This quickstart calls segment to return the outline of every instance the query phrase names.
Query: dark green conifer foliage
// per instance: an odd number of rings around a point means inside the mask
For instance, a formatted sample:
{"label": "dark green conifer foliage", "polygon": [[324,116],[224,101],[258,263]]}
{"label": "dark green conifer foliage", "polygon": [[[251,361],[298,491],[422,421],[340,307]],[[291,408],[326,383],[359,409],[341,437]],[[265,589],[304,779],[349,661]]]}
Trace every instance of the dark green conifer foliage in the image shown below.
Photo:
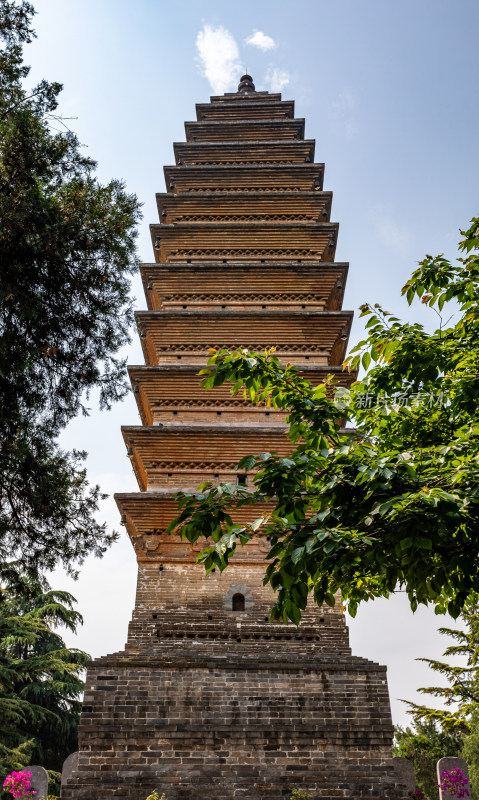
{"label": "dark green conifer foliage", "polygon": [[20,586],[9,582],[0,589],[0,777],[4,777],[13,769],[21,768],[30,763],[39,763],[55,773],[60,773],[64,759],[77,749],[77,728],[81,707],[80,699],[84,686],[81,676],[89,656],[80,650],[67,648],[56,628],[63,626],[74,632],[83,619],[73,608],[74,599],[68,592],[49,590],[44,591],[38,582],[23,579]]}
{"label": "dark green conifer foliage", "polygon": [[55,115],[61,84],[44,82],[27,89],[29,68],[23,62],[23,45],[33,38],[31,22],[34,11],[29,2],[0,0],[0,139],[0,562],[21,558],[23,569],[35,574],[61,562],[70,570],[89,553],[101,554],[112,538],[93,517],[100,496],[98,487],[89,487],[81,467],[82,452],[63,453],[57,446],[57,434],[82,409],[91,389],[99,392],[100,406],[106,408],[127,392],[123,359],[117,353],[129,339],[128,329],[132,321],[129,276],[136,269],[135,240],[139,206],[136,196],[127,194],[118,180],[102,186],[95,177],[95,163],[83,155],[77,139]]}
{"label": "dark green conifer foliage", "polygon": [[440,698],[446,707],[439,709],[406,701],[409,706],[409,711],[416,722],[431,721],[437,722],[445,732],[458,731],[462,733],[470,733],[473,720],[478,718],[479,706],[479,604],[475,601],[468,605],[460,617],[465,624],[465,630],[440,627],[439,632],[454,639],[456,643],[448,646],[444,653],[445,659],[456,656],[461,656],[464,662],[453,664],[448,660],[440,660],[425,658],[417,659],[426,662],[434,672],[446,679],[447,685],[420,688],[419,692],[434,697]]}

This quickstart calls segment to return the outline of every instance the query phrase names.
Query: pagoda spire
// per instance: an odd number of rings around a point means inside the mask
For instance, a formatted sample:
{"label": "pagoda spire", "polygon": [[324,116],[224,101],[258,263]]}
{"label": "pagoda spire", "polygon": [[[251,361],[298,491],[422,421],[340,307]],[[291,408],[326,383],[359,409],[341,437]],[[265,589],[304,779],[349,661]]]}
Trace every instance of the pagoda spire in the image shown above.
{"label": "pagoda spire", "polygon": [[254,92],[256,91],[254,83],[252,77],[248,74],[246,74],[241,77],[240,82],[238,86],[238,93],[244,94]]}

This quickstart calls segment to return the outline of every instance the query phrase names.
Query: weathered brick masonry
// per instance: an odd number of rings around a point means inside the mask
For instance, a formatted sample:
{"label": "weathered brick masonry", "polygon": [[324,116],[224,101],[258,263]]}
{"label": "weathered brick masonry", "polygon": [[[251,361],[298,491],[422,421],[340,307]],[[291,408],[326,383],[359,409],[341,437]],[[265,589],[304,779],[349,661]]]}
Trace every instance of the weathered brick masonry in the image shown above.
{"label": "weathered brick masonry", "polygon": [[287,453],[291,445],[284,431],[284,415],[271,409],[252,407],[223,387],[207,393],[199,388],[198,368],[205,363],[207,348],[221,346],[276,347],[280,356],[295,364],[315,383],[333,371],[343,383],[352,379],[340,372],[353,314],[341,308],[348,264],[334,262],[338,225],[330,222],[331,193],[322,191],[323,165],[314,162],[314,140],[304,140],[304,120],[294,118],[294,105],[277,94],[256,91],[246,75],[237,90],[197,106],[197,122],[186,122],[186,143],[174,144],[176,165],[165,168],[167,192],[157,197],[160,222],[151,228],[156,263],[141,266],[148,310],[136,315],[146,364],[129,368],[142,425],[123,428],[125,443],[141,492],[117,495],[118,506],[137,555],[139,568],[136,603],[125,650],[96,660],[89,665],[80,730],[79,767],[62,790],[61,800],[143,800],[155,787],[170,800],[191,800],[208,796],[222,800],[278,800],[289,796],[293,786],[307,786],[318,798],[400,798],[404,793],[396,784],[391,764],[392,729],[385,668],[350,654],[347,628],[339,609],[309,609],[299,628],[267,622],[273,596],[262,584],[268,543],[258,538],[240,552],[227,572],[205,577],[203,568],[194,563],[201,545],[194,547],[164,533],[177,508],[172,496],[178,487],[195,487],[201,480],[236,481],[235,465],[241,456],[261,449]]}

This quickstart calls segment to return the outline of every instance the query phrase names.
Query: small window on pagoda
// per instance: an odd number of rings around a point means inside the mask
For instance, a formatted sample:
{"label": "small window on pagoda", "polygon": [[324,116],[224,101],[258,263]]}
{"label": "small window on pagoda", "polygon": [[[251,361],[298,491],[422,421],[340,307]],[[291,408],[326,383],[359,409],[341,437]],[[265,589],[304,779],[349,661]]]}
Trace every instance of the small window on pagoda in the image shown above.
{"label": "small window on pagoda", "polygon": [[246,486],[247,484],[247,475],[245,474],[239,474],[237,477],[237,485],[242,486]]}
{"label": "small window on pagoda", "polygon": [[244,595],[240,593],[233,594],[232,603],[232,610],[234,611],[241,612],[245,610],[245,599]]}

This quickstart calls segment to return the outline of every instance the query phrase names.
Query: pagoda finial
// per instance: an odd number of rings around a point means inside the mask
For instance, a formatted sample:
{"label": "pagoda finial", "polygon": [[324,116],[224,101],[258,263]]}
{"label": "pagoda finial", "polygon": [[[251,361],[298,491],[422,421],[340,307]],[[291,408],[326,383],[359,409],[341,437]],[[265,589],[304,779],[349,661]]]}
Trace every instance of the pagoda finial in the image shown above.
{"label": "pagoda finial", "polygon": [[251,76],[246,74],[241,77],[240,82],[238,86],[238,93],[246,93],[255,92],[255,86],[253,80]]}

